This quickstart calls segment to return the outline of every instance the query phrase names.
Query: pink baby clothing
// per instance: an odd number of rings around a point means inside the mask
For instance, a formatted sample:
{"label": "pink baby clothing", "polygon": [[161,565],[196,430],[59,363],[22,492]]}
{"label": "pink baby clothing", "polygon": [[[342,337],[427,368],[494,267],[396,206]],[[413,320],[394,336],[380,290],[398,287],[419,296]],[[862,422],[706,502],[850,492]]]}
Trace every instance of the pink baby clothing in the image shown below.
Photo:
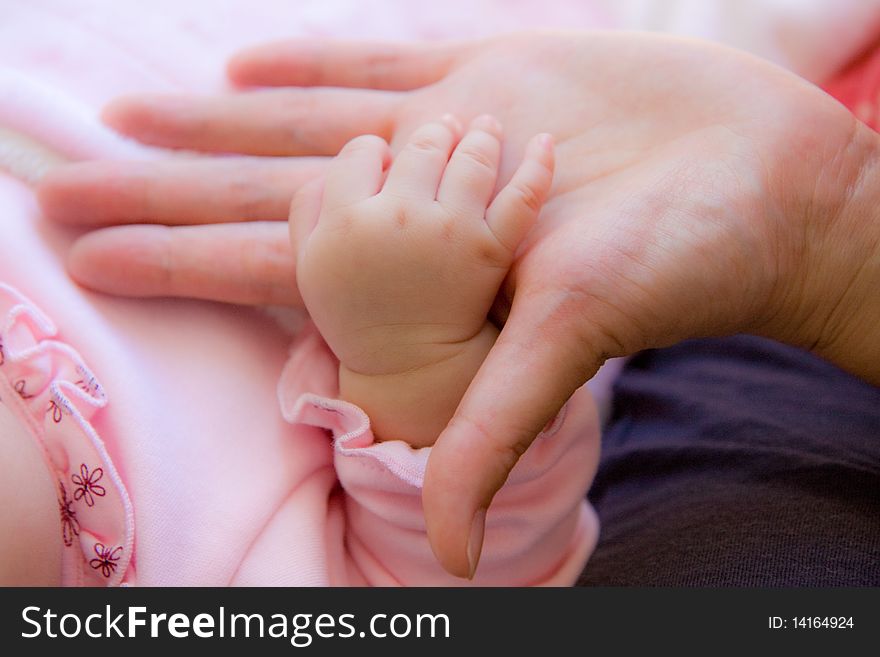
{"label": "pink baby clothing", "polygon": [[29,431],[21,434],[23,440],[29,433],[37,439],[55,483],[63,546],[62,557],[62,583],[70,585],[116,585],[122,582],[131,560],[134,540],[133,509],[126,490],[101,440],[90,423],[89,418],[107,403],[100,384],[73,348],[51,338],[57,333],[50,319],[11,286],[0,283],[0,407],[6,418],[6,430],[13,429],[8,416],[17,417]]}
{"label": "pink baby clothing", "polygon": [[[374,445],[362,412],[336,400],[336,362],[311,329],[305,329],[291,352],[289,334],[260,310],[189,300],[129,300],[93,293],[76,285],[65,272],[64,259],[77,230],[48,223],[41,215],[30,182],[45,168],[68,159],[144,159],[155,154],[111,134],[77,103],[32,79],[0,68],[0,156],[9,175],[0,170],[0,202],[4,238],[0,240],[0,335],[3,344],[0,389],[4,412],[42,447],[46,464],[56,481],[66,584],[178,586],[462,583],[439,570],[426,540],[420,506],[420,481],[429,450],[411,450],[400,442]],[[560,431],[537,440],[492,507],[477,584],[573,583],[596,538],[596,520],[582,499],[597,464],[598,424],[590,395],[583,390],[570,402]]]}
{"label": "pink baby clothing", "polygon": [[[312,325],[307,326],[294,345],[279,385],[279,397],[286,420],[297,424],[293,438],[302,450],[301,458],[311,461],[315,478],[323,483],[313,485],[314,501],[291,509],[291,515],[310,518],[315,537],[306,543],[318,546],[326,540],[326,549],[316,548],[311,558],[327,565],[325,574],[314,568],[315,584],[378,585],[458,585],[466,583],[445,573],[432,554],[427,539],[421,501],[421,489],[430,448],[414,449],[402,441],[375,442],[365,413],[354,405],[337,399],[337,361]],[[595,406],[587,388],[580,388],[553,422],[528,449],[493,502],[487,517],[483,553],[473,585],[571,585],[576,579],[597,541],[598,520],[584,498],[598,465],[599,425]],[[326,518],[314,518],[313,508],[326,506]],[[319,477],[322,468],[334,473],[341,487],[335,488],[334,476]],[[289,553],[285,559],[294,569],[300,557]],[[293,535],[281,545],[297,541]]]}
{"label": "pink baby clothing", "polygon": [[[189,300],[124,300],[93,294],[73,284],[62,265],[75,231],[49,224],[41,217],[30,186],[46,169],[64,160],[149,158],[151,150],[120,138],[102,127],[96,117],[104,103],[125,92],[217,92],[225,89],[222,61],[245,45],[294,36],[414,39],[483,37],[499,31],[538,27],[626,27],[707,36],[762,54],[816,81],[865,46],[877,27],[877,2],[827,0],[763,2],[760,30],[741,3],[684,0],[665,3],[663,12],[643,0],[521,3],[488,0],[465,14],[446,4],[390,0],[371,4],[334,0],[265,0],[258,11],[242,0],[154,1],[147,12],[137,0],[82,0],[76,3],[6,0],[0,22],[0,229],[0,318],[0,430],[14,422],[43,446],[47,466],[56,476],[67,584],[193,585],[458,582],[441,573],[427,550],[417,494],[428,450],[410,450],[398,442],[373,445],[362,412],[335,400],[335,364],[318,338],[307,330],[289,353],[289,335],[259,311]],[[598,432],[589,395],[581,389],[568,404],[557,433],[536,440],[489,512],[487,538],[476,583],[570,583],[596,537],[596,521],[581,495],[595,468]],[[845,92],[850,83],[840,78],[828,88],[849,101],[861,118],[876,126],[877,85],[865,85],[865,95]],[[591,382],[607,408],[612,371],[602,385]]]}
{"label": "pink baby clothing", "polygon": [[[288,492],[227,577],[232,585],[453,585],[465,583],[443,572],[428,545],[421,505],[421,485],[430,448],[413,449],[401,441],[374,442],[366,414],[354,405],[335,399],[337,361],[310,323],[296,339],[277,388],[282,412],[291,425],[286,438],[291,444]],[[63,545],[63,584],[71,585],[149,584],[135,575],[135,553],[144,542],[134,534],[136,512],[105,441],[125,444],[139,432],[116,432],[99,437],[90,421],[108,402],[100,383],[73,348],[55,339],[56,327],[33,303],[9,286],[0,284],[0,403],[21,420],[41,446],[56,483]],[[496,499],[488,516],[482,561],[473,585],[568,585],[573,583],[597,541],[597,519],[584,498],[598,461],[598,418],[587,389],[581,389],[527,452]],[[169,518],[168,523],[176,532],[187,532],[185,519]],[[238,485],[231,476],[226,485]]]}

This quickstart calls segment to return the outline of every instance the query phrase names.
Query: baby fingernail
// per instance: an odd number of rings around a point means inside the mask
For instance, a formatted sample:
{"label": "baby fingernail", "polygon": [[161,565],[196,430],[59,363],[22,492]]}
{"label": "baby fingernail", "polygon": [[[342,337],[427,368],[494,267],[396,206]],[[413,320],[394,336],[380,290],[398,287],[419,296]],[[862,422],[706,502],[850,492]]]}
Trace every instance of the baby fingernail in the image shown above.
{"label": "baby fingernail", "polygon": [[537,136],[536,140],[539,147],[545,150],[551,150],[554,144],[553,139],[551,135],[547,133],[542,133]]}
{"label": "baby fingernail", "polygon": [[460,134],[462,130],[461,122],[451,113],[447,113],[441,117],[441,121],[444,123],[457,134]]}
{"label": "baby fingernail", "polygon": [[488,114],[483,114],[474,119],[471,124],[471,128],[485,131],[496,135],[500,134],[502,129],[499,121],[495,117]]}
{"label": "baby fingernail", "polygon": [[551,135],[546,133],[542,133],[533,137],[527,145],[526,151],[526,155],[545,162],[552,161],[554,154],[554,141]]}

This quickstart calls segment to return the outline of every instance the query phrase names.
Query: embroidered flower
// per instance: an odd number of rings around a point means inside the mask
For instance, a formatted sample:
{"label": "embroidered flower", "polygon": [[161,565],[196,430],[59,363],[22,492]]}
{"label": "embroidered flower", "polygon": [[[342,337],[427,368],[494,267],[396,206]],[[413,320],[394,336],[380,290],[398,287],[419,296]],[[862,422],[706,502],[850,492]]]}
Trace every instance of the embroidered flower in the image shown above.
{"label": "embroidered flower", "polygon": [[120,546],[114,548],[105,546],[101,543],[95,543],[94,550],[97,557],[90,560],[90,566],[96,570],[100,570],[102,574],[105,578],[109,578],[117,568],[117,563],[122,547]]}
{"label": "embroidered flower", "polygon": [[88,468],[85,464],[81,464],[81,470],[79,475],[75,474],[71,476],[72,482],[78,486],[73,495],[75,500],[83,498],[88,506],[91,507],[95,504],[94,496],[101,497],[105,496],[106,492],[105,487],[96,484],[103,476],[103,471],[101,467],[96,468],[90,473]]}
{"label": "embroidered flower", "polygon": [[46,412],[49,413],[51,412],[53,421],[57,424],[61,422],[63,415],[63,411],[61,406],[54,400],[50,400]]}
{"label": "embroidered flower", "polygon": [[33,395],[26,392],[26,381],[23,379],[19,379],[13,386],[15,390],[19,395],[23,399],[27,400],[33,397]]}
{"label": "embroidered flower", "polygon": [[59,499],[59,507],[61,518],[63,539],[64,543],[68,547],[72,545],[74,537],[79,535],[80,526],[76,516],[76,512],[71,508],[73,501],[68,499],[63,483],[59,482],[61,490],[61,499]]}

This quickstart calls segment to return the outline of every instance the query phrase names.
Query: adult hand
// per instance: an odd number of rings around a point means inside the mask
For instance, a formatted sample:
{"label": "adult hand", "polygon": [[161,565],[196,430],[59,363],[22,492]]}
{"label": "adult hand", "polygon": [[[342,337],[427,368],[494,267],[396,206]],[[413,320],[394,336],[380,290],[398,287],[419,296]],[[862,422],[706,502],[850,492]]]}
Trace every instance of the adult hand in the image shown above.
{"label": "adult hand", "polygon": [[[509,36],[476,44],[403,46],[294,42],[264,47],[240,55],[229,64],[232,80],[245,84],[316,87],[252,92],[224,98],[128,98],[109,107],[105,119],[119,130],[147,142],[166,146],[257,155],[330,155],[355,134],[371,132],[400,143],[416,125],[449,111],[466,121],[483,111],[497,115],[506,128],[504,162],[518,162],[527,137],[541,130],[553,133],[557,143],[557,176],[539,223],[519,255],[496,306],[502,334],[433,450],[425,480],[424,503],[429,535],[438,558],[450,572],[464,576],[475,570],[481,545],[483,512],[521,454],[568,397],[607,359],[691,337],[749,331],[811,347],[871,380],[880,381],[880,340],[862,310],[879,277],[877,229],[864,220],[870,203],[861,193],[877,149],[876,138],[834,101],[799,79],[747,55],[707,44],[648,35],[585,33]],[[48,214],[62,220],[119,223],[129,218],[203,222],[202,197],[220,221],[275,216],[305,176],[304,161],[282,161],[286,180],[264,183],[257,163],[215,183],[197,162],[178,175],[199,183],[195,192],[178,182],[163,163],[139,173],[118,165],[81,165],[48,178],[40,193]],[[292,266],[262,269],[258,257],[243,266],[243,285],[200,261],[208,243],[221,263],[238,247],[218,241],[229,226],[167,227],[110,228],[87,236],[73,249],[73,274],[94,288],[137,294],[177,293],[263,303],[262,292],[292,286]],[[268,245],[287,228],[268,224],[250,242]],[[131,272],[134,259],[140,283],[118,283],[120,270]],[[187,250],[174,246],[182,229],[191,231]],[[867,349],[867,366],[851,354]],[[139,258],[126,257],[138,239]],[[245,182],[232,190],[225,187],[235,178]],[[252,185],[258,185],[260,202],[252,199]],[[312,176],[322,164],[309,159]]]}

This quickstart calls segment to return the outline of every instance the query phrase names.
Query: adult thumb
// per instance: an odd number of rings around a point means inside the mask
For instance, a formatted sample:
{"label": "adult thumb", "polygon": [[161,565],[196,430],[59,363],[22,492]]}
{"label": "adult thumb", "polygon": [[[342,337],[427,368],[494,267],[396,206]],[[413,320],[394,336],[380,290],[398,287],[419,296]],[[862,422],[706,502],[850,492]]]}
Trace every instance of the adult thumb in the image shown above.
{"label": "adult thumb", "polygon": [[515,299],[505,326],[460,403],[455,415],[434,445],[428,461],[423,490],[423,503],[429,540],[436,557],[448,572],[461,577],[473,577],[481,551],[486,513],[493,497],[530,444],[576,390],[596,372],[601,362],[578,322],[580,315],[552,293]]}

